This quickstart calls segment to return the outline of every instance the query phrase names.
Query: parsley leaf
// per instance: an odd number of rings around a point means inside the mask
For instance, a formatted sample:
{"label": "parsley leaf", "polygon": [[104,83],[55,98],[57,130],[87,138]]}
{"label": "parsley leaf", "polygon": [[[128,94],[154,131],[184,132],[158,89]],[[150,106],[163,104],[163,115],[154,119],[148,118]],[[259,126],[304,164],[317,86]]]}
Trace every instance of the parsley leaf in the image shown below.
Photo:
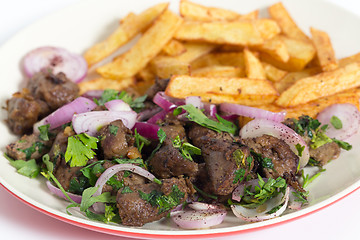
{"label": "parsley leaf", "polygon": [[36,159],[27,160],[29,161],[19,160],[14,160],[9,157],[7,157],[11,165],[16,168],[17,172],[20,174],[30,178],[34,178],[37,177],[40,172],[40,168],[37,164],[35,160]]}
{"label": "parsley leaf", "polygon": [[135,145],[138,149],[141,154],[142,148],[143,150],[144,145],[148,145],[151,144],[151,141],[146,138],[142,136],[138,133],[136,128],[135,127],[134,133],[135,141]]}
{"label": "parsley leaf", "polygon": [[321,168],[319,172],[318,172],[314,175],[311,177],[307,173],[305,177],[304,172],[303,170],[302,172],[303,184],[303,188],[305,188],[318,177],[319,177],[321,173],[325,171],[326,169]]}
{"label": "parsley leaf", "polygon": [[157,133],[159,141],[158,145],[157,146],[152,152],[149,158],[147,159],[149,160],[153,157],[155,153],[159,150],[163,142],[164,142],[166,138],[166,134],[163,129],[160,128]]}
{"label": "parsley leaf", "polygon": [[332,140],[336,143],[337,143],[339,147],[345,150],[347,150],[347,151],[352,149],[352,145],[346,142],[333,138]]}
{"label": "parsley leaf", "polygon": [[110,192],[105,192],[100,195],[94,197],[93,195],[98,189],[98,187],[90,187],[86,189],[85,189],[82,195],[82,200],[80,206],[80,210],[84,212],[91,207],[94,203],[98,202],[107,203],[115,203],[116,201],[116,196],[111,196]]}
{"label": "parsley leaf", "polygon": [[184,105],[180,106],[174,110],[174,115],[177,115],[181,113],[181,109],[185,110],[187,113],[186,117],[191,121],[192,121],[202,126],[213,130],[219,132],[226,132],[230,133],[234,135],[236,132],[237,128],[235,124],[222,118],[218,115],[216,115],[218,120],[218,122],[208,118],[201,110],[195,107],[191,104],[187,104],[189,105]]}
{"label": "parsley leaf", "polygon": [[193,162],[192,155],[201,155],[201,149],[196,147],[189,143],[181,141],[179,134],[173,141],[173,147],[179,149],[180,152],[183,157]]}
{"label": "parsley leaf", "polygon": [[302,157],[302,154],[305,148],[305,146],[301,146],[299,143],[295,145],[296,148],[298,152],[298,156],[301,157]]}
{"label": "parsley leaf", "polygon": [[239,170],[238,168],[235,172],[235,177],[233,181],[234,185],[235,184],[239,182],[242,182],[244,178],[246,170],[245,172],[245,169],[241,168]]}
{"label": "parsley leaf", "polygon": [[263,157],[261,154],[257,153],[251,149],[250,151],[252,156],[253,156],[256,161],[260,163],[263,168],[266,168],[273,169],[274,165],[271,158]]}
{"label": "parsley leaf", "polygon": [[42,153],[46,147],[46,145],[44,143],[40,142],[36,141],[38,142],[33,143],[29,148],[23,149],[18,148],[17,150],[22,152],[25,153],[26,159],[27,160],[31,159],[31,155],[37,151],[40,153]]}
{"label": "parsley leaf", "polygon": [[50,124],[46,124],[46,125],[39,126],[38,129],[40,133],[39,138],[44,141],[48,141],[49,139],[49,134],[48,136],[49,132]]}
{"label": "parsley leaf", "polygon": [[330,122],[335,129],[341,129],[343,126],[341,120],[337,117],[336,116],[332,116],[330,120]]}
{"label": "parsley leaf", "polygon": [[92,149],[97,149],[97,145],[98,139],[94,137],[92,137],[85,133],[80,134],[68,137],[68,142],[67,149],[65,153],[65,161],[67,162],[71,161],[70,163],[70,167],[84,166],[87,164],[88,160],[93,158],[96,154]]}

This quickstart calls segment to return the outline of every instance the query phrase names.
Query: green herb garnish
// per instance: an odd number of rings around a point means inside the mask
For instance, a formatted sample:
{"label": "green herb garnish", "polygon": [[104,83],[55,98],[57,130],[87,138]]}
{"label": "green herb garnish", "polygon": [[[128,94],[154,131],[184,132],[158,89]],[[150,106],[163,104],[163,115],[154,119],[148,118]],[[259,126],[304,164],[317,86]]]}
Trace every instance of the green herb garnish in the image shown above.
{"label": "green herb garnish", "polygon": [[191,144],[190,143],[181,141],[179,134],[173,141],[173,147],[179,149],[179,151],[183,157],[191,161],[193,161],[192,155],[201,155],[201,149],[196,147]]}
{"label": "green herb garnish", "polygon": [[68,138],[68,142],[67,149],[65,153],[65,161],[67,162],[71,161],[70,163],[70,167],[77,167],[84,166],[87,164],[88,160],[93,158],[96,154],[93,150],[93,149],[97,149],[97,145],[98,139],[94,137],[92,137],[85,133],[82,133],[77,135],[71,136]]}
{"label": "green herb garnish", "polygon": [[343,127],[342,122],[337,116],[332,116],[330,120],[330,122],[335,129],[341,129]]}
{"label": "green herb garnish", "polygon": [[39,138],[44,141],[48,141],[49,139],[49,132],[50,124],[46,124],[46,125],[39,126],[38,129],[40,133]]}

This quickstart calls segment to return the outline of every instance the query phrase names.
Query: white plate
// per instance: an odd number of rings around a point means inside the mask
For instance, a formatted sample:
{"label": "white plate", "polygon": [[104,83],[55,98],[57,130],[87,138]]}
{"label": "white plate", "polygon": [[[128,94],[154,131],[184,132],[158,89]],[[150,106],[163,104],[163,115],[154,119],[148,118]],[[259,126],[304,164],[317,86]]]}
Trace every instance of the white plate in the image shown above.
{"label": "white plate", "polygon": [[[124,236],[142,238],[181,237],[186,238],[224,236],[256,229],[289,221],[316,211],[342,198],[360,187],[360,151],[355,145],[352,151],[343,153],[340,159],[332,162],[326,166],[327,171],[322,174],[309,188],[310,193],[310,205],[300,211],[286,214],[279,218],[259,223],[242,225],[230,212],[223,224],[213,229],[190,231],[179,230],[168,220],[148,224],[141,228],[134,228],[104,224],[87,220],[80,214],[71,216],[66,213],[65,209],[68,203],[58,199],[48,192],[43,180],[31,180],[16,173],[5,158],[1,157],[0,162],[0,182],[3,186],[20,199],[31,206],[54,217],[75,225],[98,231]],[[93,0],[82,2],[46,18],[22,31],[0,48],[0,66],[6,66],[0,73],[1,85],[0,94],[2,104],[14,92],[18,90],[23,78],[19,66],[19,62],[24,54],[35,47],[47,45],[61,46],[75,52],[81,53],[88,47],[112,31],[116,26],[118,19],[130,11],[139,12],[159,1],[136,1],[128,2],[112,0],[100,1]],[[359,18],[332,5],[324,2],[307,0],[308,1],[285,1],[285,5],[299,25],[308,33],[309,25],[327,31],[330,35],[338,57],[347,56],[360,51],[360,34],[350,29],[355,29],[360,22]],[[226,1],[205,1],[208,6],[219,6],[235,10],[244,13],[271,5],[274,1]],[[17,138],[10,134],[5,124],[0,124],[1,133],[0,144],[2,151],[7,144]],[[176,12],[178,7],[178,1],[171,1],[171,8]],[[360,135],[352,139],[352,144],[360,142]],[[2,121],[6,117],[4,110],[1,114]]]}

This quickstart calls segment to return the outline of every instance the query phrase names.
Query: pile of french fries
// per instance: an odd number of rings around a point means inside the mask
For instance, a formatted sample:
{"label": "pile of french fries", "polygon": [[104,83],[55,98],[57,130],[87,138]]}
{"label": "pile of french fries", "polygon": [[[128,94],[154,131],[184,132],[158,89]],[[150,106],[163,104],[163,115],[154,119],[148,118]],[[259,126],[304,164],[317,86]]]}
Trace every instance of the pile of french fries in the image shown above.
{"label": "pile of french fries", "polygon": [[[218,104],[225,102],[254,106],[276,112],[286,110],[288,117],[297,117],[304,114],[314,117],[327,106],[336,103],[351,103],[359,108],[360,86],[360,53],[343,59],[337,59],[328,34],[315,28],[310,29],[311,36],[307,36],[296,24],[282,3],[280,2],[268,7],[269,18],[259,18],[259,10],[244,14],[219,8],[205,6],[185,0],[181,0],[179,8],[180,15],[174,13],[168,9],[168,3],[158,4],[138,14],[130,13],[122,19],[117,29],[107,38],[88,49],[84,55],[89,66],[99,75],[95,78],[79,84],[82,93],[91,90],[111,88],[118,90],[132,88],[142,95],[153,83],[156,78],[171,79],[165,92],[171,97],[180,98],[191,96],[201,96],[202,101]],[[140,38],[129,50],[103,64],[104,60],[139,34]]]}

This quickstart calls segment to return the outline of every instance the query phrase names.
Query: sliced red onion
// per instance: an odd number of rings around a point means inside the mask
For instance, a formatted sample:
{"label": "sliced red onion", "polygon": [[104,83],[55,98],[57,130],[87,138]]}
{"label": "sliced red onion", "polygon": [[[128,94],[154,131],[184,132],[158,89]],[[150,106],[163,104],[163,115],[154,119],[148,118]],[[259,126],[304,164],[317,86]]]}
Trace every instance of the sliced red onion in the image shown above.
{"label": "sliced red onion", "polygon": [[220,205],[211,204],[200,202],[193,202],[189,204],[188,203],[188,207],[189,207],[194,210],[212,210],[219,209],[223,209],[225,208],[221,208]]}
{"label": "sliced red onion", "polygon": [[[358,132],[360,127],[360,113],[356,106],[349,104],[334,104],[326,108],[318,114],[317,118],[323,125],[328,124],[328,127],[325,132],[327,136],[341,140],[345,140]],[[341,120],[342,124],[342,129],[337,129],[332,125],[330,121],[333,116],[337,117]]]}
{"label": "sliced red onion", "polygon": [[139,134],[144,137],[151,139],[158,139],[157,133],[159,129],[159,126],[157,125],[145,122],[136,122],[134,128],[132,129],[136,129]]}
{"label": "sliced red onion", "polygon": [[201,97],[199,96],[190,96],[185,98],[185,103],[186,105],[191,104],[195,107],[199,109],[203,109],[204,108],[204,104],[201,101]]}
{"label": "sliced red onion", "polygon": [[135,125],[137,113],[133,111],[93,111],[91,112],[82,113],[73,115],[72,122],[74,131],[78,134],[82,133],[86,133],[92,136],[96,136],[99,130],[104,126],[116,120],[122,120],[123,123],[127,128],[132,129]]}
{"label": "sliced red onion", "polygon": [[276,112],[273,112],[257,108],[243,105],[228,103],[224,103],[220,104],[220,110],[227,113],[231,114],[235,114],[241,116],[258,119],[257,118],[265,119],[277,122],[280,122],[284,121],[286,113],[285,111],[274,113]]}
{"label": "sliced red onion", "polygon": [[[51,192],[59,197],[66,199],[64,200],[68,200],[67,198],[60,189],[56,187],[49,181],[47,181],[46,184],[48,188],[50,191]],[[82,199],[82,196],[67,192],[68,196],[75,202],[80,204]]]}
{"label": "sliced red onion", "polygon": [[61,107],[40,121],[34,125],[33,130],[35,132],[39,132],[38,127],[43,125],[50,124],[50,129],[54,129],[66,123],[71,122],[72,118],[75,113],[81,113],[88,112],[94,109],[97,105],[91,100],[87,98],[83,97],[79,97],[77,98],[71,102]]}
{"label": "sliced red onion", "polygon": [[216,105],[214,104],[204,104],[205,113],[206,111],[210,116],[211,117],[215,119],[216,119],[217,109]]}
{"label": "sliced red onion", "polygon": [[25,55],[23,62],[24,71],[28,77],[32,77],[36,73],[42,71],[52,71],[53,75],[62,72],[71,80],[77,83],[83,80],[87,73],[87,64],[84,58],[80,55],[72,53],[62,48],[46,46],[34,49]]}
{"label": "sliced red onion", "polygon": [[84,97],[88,98],[92,100],[95,98],[95,99],[99,99],[102,95],[103,94],[103,90],[90,90],[86,92],[81,96]]}
{"label": "sliced red onion", "polygon": [[235,121],[238,117],[238,115],[233,114],[231,115],[221,115],[222,118],[229,121]]}
{"label": "sliced red onion", "polygon": [[[103,187],[109,179],[117,173],[121,171],[130,171],[146,178],[150,180],[150,181],[154,181],[155,177],[155,176],[146,170],[140,167],[133,164],[117,164],[105,170],[98,179],[95,185],[95,187],[99,187],[97,191],[92,195],[95,196],[99,196],[102,192]],[[103,203],[95,203],[93,206],[94,210],[99,213],[103,213],[105,211],[105,207]]]}
{"label": "sliced red onion", "polygon": [[[288,204],[289,198],[290,189],[291,188],[287,187],[284,195],[280,193],[275,197],[270,199],[263,205],[255,209],[246,208],[240,205],[230,205],[233,212],[237,217],[249,222],[256,222],[270,219],[281,215],[286,209]],[[252,190],[256,186],[258,186],[258,179],[252,180],[239,185],[234,191],[232,197],[235,201],[240,201],[242,196],[244,195],[244,189],[248,186],[252,186]],[[269,214],[267,212],[280,205],[283,204],[278,210],[273,213]]]}
{"label": "sliced red onion", "polygon": [[244,139],[249,138],[253,138],[261,136],[265,134],[273,136],[283,140],[289,145],[291,149],[295,154],[299,155],[296,145],[298,144],[303,147],[305,147],[302,153],[299,157],[299,163],[301,169],[308,163],[310,155],[309,153],[309,149],[306,143],[299,134],[298,135],[295,131],[281,123],[268,120],[264,119],[254,119],[246,124],[239,132],[239,136]]}
{"label": "sliced red onion", "polygon": [[167,96],[166,96],[164,92],[159,92],[154,96],[153,101],[153,102],[159,106],[166,111],[168,111],[172,110],[177,107],[177,105],[170,101]]}
{"label": "sliced red onion", "polygon": [[137,117],[137,121],[145,121],[149,119],[161,111],[162,111],[162,108],[158,107],[154,107],[156,108],[148,109],[147,109],[139,113]]}
{"label": "sliced red onion", "polygon": [[110,111],[132,111],[131,107],[126,103],[122,100],[116,99],[118,100],[112,100],[105,103],[104,106]]}
{"label": "sliced red onion", "polygon": [[296,210],[300,210],[302,206],[302,203],[300,201],[296,201],[296,198],[293,193],[297,191],[296,190],[292,188],[290,188],[289,200],[288,207],[289,209]]}
{"label": "sliced red onion", "polygon": [[171,217],[172,220],[180,227],[184,229],[200,229],[207,228],[218,225],[222,223],[227,213],[227,211],[223,209],[212,209],[210,210],[187,210],[178,212],[172,216]]}
{"label": "sliced red onion", "polygon": [[152,124],[156,124],[158,122],[156,121],[162,120],[164,119],[168,112],[169,111],[163,110],[159,112],[149,119],[148,120],[147,122]]}

